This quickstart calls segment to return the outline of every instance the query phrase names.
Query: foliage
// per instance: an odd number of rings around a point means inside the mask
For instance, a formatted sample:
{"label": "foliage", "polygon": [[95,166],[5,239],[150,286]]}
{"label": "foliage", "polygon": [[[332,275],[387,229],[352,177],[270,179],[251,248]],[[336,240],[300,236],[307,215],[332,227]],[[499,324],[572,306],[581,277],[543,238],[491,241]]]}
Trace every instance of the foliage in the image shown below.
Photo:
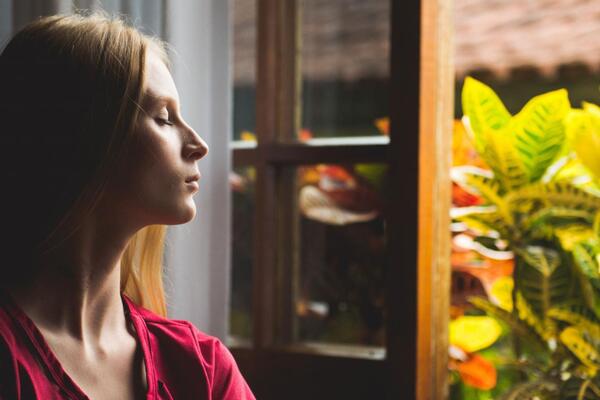
{"label": "foliage", "polygon": [[468,352],[474,352],[489,347],[497,340],[501,333],[501,328],[495,319],[484,316],[463,316],[451,321],[449,329],[450,343],[458,346],[462,349]]}
{"label": "foliage", "polygon": [[453,167],[452,180],[463,189],[482,198],[485,203],[453,210],[452,217],[468,226],[483,238],[490,237],[504,239],[515,256],[514,283],[512,290],[512,306],[503,308],[483,298],[471,298],[472,304],[484,313],[501,321],[514,336],[514,355],[517,364],[527,363],[535,368],[521,368],[521,381],[503,394],[503,399],[600,399],[600,189],[600,107],[587,103],[580,109],[571,109],[566,90],[557,90],[532,98],[518,114],[512,116],[491,88],[473,78],[466,78],[462,94],[463,124],[486,168],[467,166]]}

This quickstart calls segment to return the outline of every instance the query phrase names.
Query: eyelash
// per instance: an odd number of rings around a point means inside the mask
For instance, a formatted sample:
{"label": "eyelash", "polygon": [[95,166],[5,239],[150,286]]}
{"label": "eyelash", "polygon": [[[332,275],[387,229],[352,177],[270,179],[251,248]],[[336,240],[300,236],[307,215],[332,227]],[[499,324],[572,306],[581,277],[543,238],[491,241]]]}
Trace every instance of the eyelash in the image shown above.
{"label": "eyelash", "polygon": [[170,121],[167,119],[161,118],[157,118],[157,120],[160,124],[164,124],[169,126],[173,126],[174,124],[174,122]]}

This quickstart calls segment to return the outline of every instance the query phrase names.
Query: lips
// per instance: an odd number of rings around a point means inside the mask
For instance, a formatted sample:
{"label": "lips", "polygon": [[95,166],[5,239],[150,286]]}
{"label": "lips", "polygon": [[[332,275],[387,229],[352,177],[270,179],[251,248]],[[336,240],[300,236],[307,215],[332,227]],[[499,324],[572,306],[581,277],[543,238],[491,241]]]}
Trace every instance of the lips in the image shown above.
{"label": "lips", "polygon": [[191,176],[187,177],[185,181],[187,183],[193,182],[197,182],[200,178],[201,176],[198,172],[198,174]]}

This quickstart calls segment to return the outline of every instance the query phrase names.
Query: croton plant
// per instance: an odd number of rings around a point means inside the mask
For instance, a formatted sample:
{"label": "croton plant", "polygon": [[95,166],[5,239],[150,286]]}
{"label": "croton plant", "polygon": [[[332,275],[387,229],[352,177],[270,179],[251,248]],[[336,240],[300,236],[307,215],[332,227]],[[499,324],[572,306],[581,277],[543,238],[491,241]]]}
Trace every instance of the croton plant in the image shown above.
{"label": "croton plant", "polygon": [[[462,93],[463,119],[456,123],[454,135],[454,165],[451,172],[454,188],[452,264],[454,272],[476,277],[481,283],[480,291],[472,290],[463,305],[453,307],[450,335],[451,398],[556,399],[600,399],[600,107],[584,102],[581,108],[572,108],[566,90],[557,90],[532,98],[517,115],[511,115],[491,88],[472,78],[466,78]],[[463,282],[457,290],[474,287]]]}

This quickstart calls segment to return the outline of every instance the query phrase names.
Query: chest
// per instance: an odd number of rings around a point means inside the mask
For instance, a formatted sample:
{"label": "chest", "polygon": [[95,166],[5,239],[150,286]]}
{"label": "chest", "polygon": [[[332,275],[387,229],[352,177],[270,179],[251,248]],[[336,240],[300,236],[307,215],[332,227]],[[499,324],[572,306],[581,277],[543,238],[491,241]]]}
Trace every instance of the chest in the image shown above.
{"label": "chest", "polygon": [[121,341],[103,351],[87,351],[78,343],[69,341],[53,339],[51,335],[46,335],[47,341],[55,356],[70,379],[92,400],[117,399],[144,399],[147,388],[146,375],[142,351],[133,339],[125,342]]}

